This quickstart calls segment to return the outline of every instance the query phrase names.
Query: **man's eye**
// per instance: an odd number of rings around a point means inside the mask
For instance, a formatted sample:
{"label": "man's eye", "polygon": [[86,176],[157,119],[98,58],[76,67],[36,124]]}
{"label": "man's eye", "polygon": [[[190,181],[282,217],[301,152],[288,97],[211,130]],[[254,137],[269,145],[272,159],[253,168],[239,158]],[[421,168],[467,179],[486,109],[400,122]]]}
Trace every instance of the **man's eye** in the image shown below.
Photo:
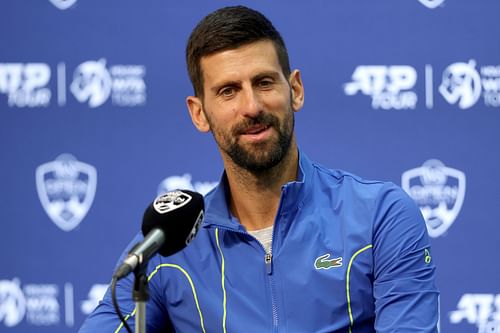
{"label": "man's eye", "polygon": [[228,97],[233,95],[235,93],[235,89],[232,87],[226,87],[221,90],[219,94],[222,96]]}
{"label": "man's eye", "polygon": [[259,81],[259,87],[263,88],[267,88],[271,86],[273,82],[270,80],[263,80]]}

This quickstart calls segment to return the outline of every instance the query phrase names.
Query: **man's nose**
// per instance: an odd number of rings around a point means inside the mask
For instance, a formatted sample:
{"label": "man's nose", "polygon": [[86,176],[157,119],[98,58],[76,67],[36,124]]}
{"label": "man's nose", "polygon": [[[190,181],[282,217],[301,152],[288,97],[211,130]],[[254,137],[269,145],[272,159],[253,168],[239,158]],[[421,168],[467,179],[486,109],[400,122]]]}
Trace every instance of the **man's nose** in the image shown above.
{"label": "man's nose", "polygon": [[244,116],[254,118],[262,112],[262,107],[261,100],[260,96],[256,93],[254,89],[250,88],[244,90],[242,96],[241,105],[241,109]]}

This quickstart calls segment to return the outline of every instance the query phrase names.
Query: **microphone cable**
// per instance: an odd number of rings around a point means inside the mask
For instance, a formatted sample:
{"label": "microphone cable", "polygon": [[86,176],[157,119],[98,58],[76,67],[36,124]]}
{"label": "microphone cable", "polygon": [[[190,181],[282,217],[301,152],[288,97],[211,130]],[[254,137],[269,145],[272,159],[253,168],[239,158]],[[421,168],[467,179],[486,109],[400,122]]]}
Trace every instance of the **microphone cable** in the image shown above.
{"label": "microphone cable", "polygon": [[128,333],[132,333],[132,331],[126,320],[123,315],[118,305],[117,299],[116,296],[116,286],[118,279],[115,277],[112,278],[111,286],[112,302],[116,312],[120,320],[127,331]]}

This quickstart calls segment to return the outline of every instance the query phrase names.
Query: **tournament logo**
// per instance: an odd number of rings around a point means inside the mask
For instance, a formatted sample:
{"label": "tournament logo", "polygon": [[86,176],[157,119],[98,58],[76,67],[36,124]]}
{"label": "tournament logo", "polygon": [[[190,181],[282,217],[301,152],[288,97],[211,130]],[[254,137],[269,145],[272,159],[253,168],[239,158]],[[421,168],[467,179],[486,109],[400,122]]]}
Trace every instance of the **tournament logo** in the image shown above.
{"label": "tournament logo", "polygon": [[69,154],[62,154],[53,161],[40,165],[36,170],[36,182],[38,194],[43,207],[46,212],[53,222],[60,228],[65,231],[70,231],[79,225],[89,210],[92,204],[95,195],[97,182],[97,174],[96,170],[93,166],[79,161],[73,156]]}
{"label": "tournament logo", "polygon": [[500,294],[463,294],[457,305],[457,310],[451,312],[449,317],[451,324],[460,324],[464,321],[469,324],[477,326],[477,333],[489,333],[500,332]]}
{"label": "tournament logo", "polygon": [[146,104],[146,84],[144,79],[146,72],[145,66],[139,65],[112,65],[109,69],[112,79],[112,89],[111,100],[114,105],[130,107],[142,105]]}
{"label": "tournament logo", "polygon": [[0,93],[7,95],[7,104],[11,107],[44,107],[48,106],[51,98],[51,92],[48,86],[51,76],[51,71],[49,65],[42,63],[0,63]]}
{"label": "tournament logo", "polygon": [[27,322],[33,325],[41,326],[58,325],[61,321],[61,305],[59,301],[60,291],[58,286],[54,284],[28,284],[30,285],[25,285],[23,289],[27,305],[26,318]]}
{"label": "tournament logo", "polygon": [[481,73],[483,92],[484,102],[486,106],[493,107],[500,107],[500,65],[487,65],[480,68]]}
{"label": "tournament logo", "polygon": [[219,182],[192,182],[192,176],[189,174],[185,174],[181,176],[171,176],[164,179],[159,185],[157,190],[157,194],[160,195],[166,192],[175,190],[180,188],[184,189],[198,192],[203,195],[205,195],[215,187]]}
{"label": "tournament logo", "polygon": [[[92,108],[97,108],[110,100],[113,105],[124,107],[134,107],[146,104],[147,95],[145,78],[146,70],[145,65],[138,65],[120,64],[107,66],[105,58],[97,61],[86,61],[77,66],[73,73],[73,78],[68,87],[66,80],[66,64],[62,62],[58,63],[57,68],[53,69],[47,63],[0,63],[0,94],[7,95],[7,103],[9,107],[45,107],[49,106],[52,96],[56,98],[59,106],[65,106],[67,102],[67,91],[68,89],[79,103],[86,103]],[[51,92],[50,85],[52,71],[57,91]]]}
{"label": "tournament logo", "polygon": [[478,72],[475,68],[476,64],[474,60],[471,60],[467,63],[454,63],[447,67],[443,73],[441,85],[439,87],[439,91],[448,103],[453,104],[457,104],[462,109],[467,109],[473,106],[479,100],[481,93],[481,78]]}
{"label": "tournament logo", "polygon": [[372,107],[375,109],[415,109],[417,101],[417,97],[416,92],[412,90],[415,86],[417,78],[417,72],[412,66],[379,66],[381,65],[371,66],[363,65],[357,67],[352,74],[352,82],[344,84],[344,91],[346,95],[352,96],[360,92],[365,95],[370,96],[372,100]]}
{"label": "tournament logo", "polygon": [[59,9],[61,10],[65,10],[73,6],[77,1],[78,0],[50,0],[51,3]]}
{"label": "tournament logo", "polygon": [[185,205],[192,200],[192,196],[184,192],[180,191],[172,191],[159,196],[155,200],[153,204],[154,209],[159,213],[163,214],[181,207]]}
{"label": "tournament logo", "polygon": [[77,67],[74,73],[73,80],[70,86],[70,90],[78,101],[82,103],[87,102],[92,109],[105,103],[109,97],[111,92],[112,84],[111,76],[106,68],[106,63],[104,59],[97,61],[88,61],[81,64]]}
{"label": "tournament logo", "polygon": [[22,291],[20,287],[20,282],[16,279],[11,280],[0,280],[0,322],[3,322],[4,326],[11,327],[18,325],[23,319],[25,315],[26,311],[26,300]]}
{"label": "tournament logo", "polygon": [[455,221],[461,209],[465,197],[466,179],[464,172],[445,166],[441,161],[433,159],[425,162],[421,167],[412,169],[407,171],[402,174],[402,188],[412,197],[419,207],[426,222],[428,232],[431,237],[438,237],[444,234]]}
{"label": "tournament logo", "polygon": [[430,9],[434,9],[443,4],[445,0],[419,0],[423,5]]}
{"label": "tournament logo", "polygon": [[70,86],[70,90],[78,101],[82,103],[88,102],[88,104],[92,109],[101,106],[111,98],[112,104],[119,106],[132,107],[146,104],[146,86],[144,78],[146,71],[145,66],[137,65],[114,65],[107,67],[105,58],[97,61],[87,61],[79,65],[74,72],[73,80]]}

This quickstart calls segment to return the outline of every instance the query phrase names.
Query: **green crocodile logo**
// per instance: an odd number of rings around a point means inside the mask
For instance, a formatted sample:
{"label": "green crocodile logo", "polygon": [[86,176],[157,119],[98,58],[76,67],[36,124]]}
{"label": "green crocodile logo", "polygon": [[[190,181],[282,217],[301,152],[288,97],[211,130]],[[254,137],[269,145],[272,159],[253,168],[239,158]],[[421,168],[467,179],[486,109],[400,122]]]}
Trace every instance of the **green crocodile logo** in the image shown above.
{"label": "green crocodile logo", "polygon": [[318,257],[315,261],[315,267],[317,270],[322,269],[328,269],[342,266],[342,257],[335,258],[329,259],[330,255],[331,254],[325,254],[323,255]]}

